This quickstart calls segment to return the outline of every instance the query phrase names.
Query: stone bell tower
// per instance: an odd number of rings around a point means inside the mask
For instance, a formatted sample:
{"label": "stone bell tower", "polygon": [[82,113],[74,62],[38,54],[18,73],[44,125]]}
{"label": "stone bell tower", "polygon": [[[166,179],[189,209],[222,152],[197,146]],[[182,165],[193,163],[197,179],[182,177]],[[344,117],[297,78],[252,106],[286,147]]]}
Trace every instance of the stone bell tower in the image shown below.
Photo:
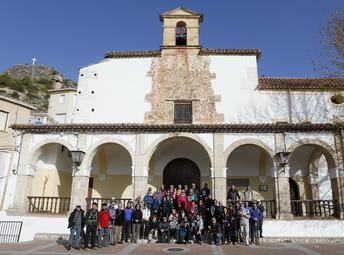
{"label": "stone bell tower", "polygon": [[199,46],[199,38],[200,24],[203,20],[203,15],[182,7],[175,8],[176,9],[160,14],[160,21],[163,22],[163,43],[162,48],[173,48],[177,47],[198,48]]}

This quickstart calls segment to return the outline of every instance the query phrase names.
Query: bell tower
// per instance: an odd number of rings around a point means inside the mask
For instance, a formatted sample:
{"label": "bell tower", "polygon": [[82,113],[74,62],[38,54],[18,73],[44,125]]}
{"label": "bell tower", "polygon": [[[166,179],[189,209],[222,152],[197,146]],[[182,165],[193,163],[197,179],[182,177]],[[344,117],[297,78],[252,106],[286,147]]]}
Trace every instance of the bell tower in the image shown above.
{"label": "bell tower", "polygon": [[199,38],[200,24],[203,20],[203,15],[190,10],[183,7],[179,7],[175,9],[161,14],[160,15],[160,20],[163,24],[163,43],[162,48],[170,48],[181,47],[196,48],[200,47],[199,42]]}

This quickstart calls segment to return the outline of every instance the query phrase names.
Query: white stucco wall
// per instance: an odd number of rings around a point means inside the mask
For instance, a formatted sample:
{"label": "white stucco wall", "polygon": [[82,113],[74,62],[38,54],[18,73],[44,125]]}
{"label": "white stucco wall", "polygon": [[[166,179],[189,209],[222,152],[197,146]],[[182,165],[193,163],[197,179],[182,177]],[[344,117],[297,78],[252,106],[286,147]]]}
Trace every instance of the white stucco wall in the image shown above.
{"label": "white stucco wall", "polygon": [[142,123],[144,118],[144,112],[150,111],[150,104],[145,102],[145,95],[149,93],[151,89],[151,81],[147,74],[151,64],[152,58],[130,58],[126,59],[108,59],[96,64],[85,67],[80,69],[77,97],[76,110],[73,123],[111,123],[115,122],[132,123]]}
{"label": "white stucco wall", "polygon": [[[76,107],[72,122],[77,123],[142,123],[144,119],[144,114],[150,110],[150,103],[145,102],[145,96],[151,92],[152,86],[152,80],[147,75],[151,67],[153,58],[126,58],[122,59],[106,59],[100,62],[80,69]],[[257,61],[255,56],[209,56],[210,62],[210,71],[216,75],[211,82],[214,94],[220,96],[221,100],[215,104],[217,112],[224,114],[225,123],[269,123],[289,120],[288,105],[288,98],[286,92],[280,91],[260,91],[256,90],[258,83]],[[332,122],[334,116],[344,116],[344,109],[331,103],[330,98],[333,93],[327,92],[291,92],[291,106],[292,112],[291,116],[294,123],[308,121],[316,123]],[[72,106],[69,111],[74,111]]]}

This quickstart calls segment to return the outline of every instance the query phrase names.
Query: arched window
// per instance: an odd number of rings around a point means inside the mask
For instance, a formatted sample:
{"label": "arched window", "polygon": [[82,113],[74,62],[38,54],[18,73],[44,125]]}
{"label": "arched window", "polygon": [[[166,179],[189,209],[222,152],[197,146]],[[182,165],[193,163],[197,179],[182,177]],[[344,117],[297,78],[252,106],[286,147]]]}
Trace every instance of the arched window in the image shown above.
{"label": "arched window", "polygon": [[181,21],[177,23],[176,30],[176,45],[187,45],[187,32],[186,23]]}

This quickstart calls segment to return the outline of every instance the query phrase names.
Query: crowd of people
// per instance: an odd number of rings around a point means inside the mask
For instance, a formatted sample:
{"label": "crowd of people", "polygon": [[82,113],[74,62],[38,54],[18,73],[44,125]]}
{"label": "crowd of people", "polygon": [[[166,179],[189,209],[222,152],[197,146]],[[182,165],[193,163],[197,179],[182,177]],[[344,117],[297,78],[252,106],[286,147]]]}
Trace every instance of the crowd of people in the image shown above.
{"label": "crowd of people", "polygon": [[154,191],[150,187],[144,197],[139,196],[133,201],[129,201],[124,205],[114,198],[109,204],[103,203],[98,211],[98,203],[93,203],[91,208],[85,212],[80,206],[76,206],[69,219],[70,236],[67,249],[71,248],[80,249],[80,241],[84,248],[94,248],[131,242],[135,243],[139,240],[145,240],[149,243],[155,242],[164,243],[176,242],[181,244],[194,243],[202,244],[202,242],[219,245],[224,244],[243,244],[247,245],[258,244],[262,234],[264,208],[259,199],[255,202],[252,189],[248,186],[242,198],[234,185],[229,188],[227,195],[227,206],[213,198],[206,182],[200,190],[193,182],[190,188],[186,185],[171,186],[167,189],[162,185]]}

